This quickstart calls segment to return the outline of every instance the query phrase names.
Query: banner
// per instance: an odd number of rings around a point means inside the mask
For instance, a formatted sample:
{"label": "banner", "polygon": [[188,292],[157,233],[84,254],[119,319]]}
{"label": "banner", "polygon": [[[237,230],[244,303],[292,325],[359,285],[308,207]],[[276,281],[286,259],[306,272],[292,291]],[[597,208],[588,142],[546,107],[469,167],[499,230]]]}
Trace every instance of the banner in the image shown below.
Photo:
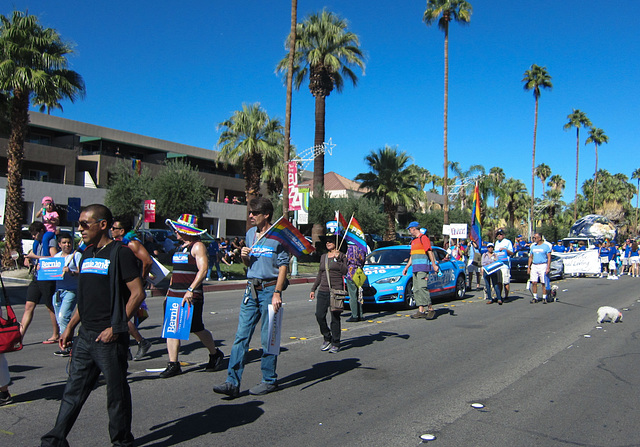
{"label": "banner", "polygon": [[273,305],[269,303],[268,308],[269,317],[268,336],[268,344],[265,353],[275,355],[279,355],[280,351],[282,322],[284,306],[282,305],[276,314],[274,311]]}
{"label": "banner", "polygon": [[289,211],[298,211],[302,209],[302,197],[298,189],[297,162],[291,160],[288,164],[288,177],[287,175],[288,183],[288,189]]}
{"label": "banner", "polygon": [[161,337],[184,340],[188,340],[189,338],[193,315],[193,305],[189,305],[181,306],[182,298],[174,297],[167,297],[166,302],[165,313]]}
{"label": "banner", "polygon": [[147,280],[149,283],[155,286],[159,284],[169,273],[169,270],[163,265],[153,256],[151,255],[152,263]]}
{"label": "banner", "polygon": [[42,258],[38,260],[39,267],[37,273],[37,280],[40,281],[63,280],[63,270],[65,259],[64,257]]}
{"label": "banner", "polygon": [[598,274],[601,270],[598,251],[591,249],[591,250],[563,253],[554,253],[563,259],[565,274],[579,274],[583,273],[588,274]]}
{"label": "banner", "polygon": [[449,225],[450,229],[450,238],[453,239],[466,239],[467,237],[467,224],[451,224]]}
{"label": "banner", "polygon": [[155,207],[156,209],[156,202],[155,198],[150,200],[145,200],[144,205],[144,222],[155,222],[156,218]]}
{"label": "banner", "polygon": [[299,188],[298,190],[300,194],[301,198],[301,210],[298,211],[297,223],[300,225],[304,225],[308,224],[309,198],[310,195],[309,188]]}

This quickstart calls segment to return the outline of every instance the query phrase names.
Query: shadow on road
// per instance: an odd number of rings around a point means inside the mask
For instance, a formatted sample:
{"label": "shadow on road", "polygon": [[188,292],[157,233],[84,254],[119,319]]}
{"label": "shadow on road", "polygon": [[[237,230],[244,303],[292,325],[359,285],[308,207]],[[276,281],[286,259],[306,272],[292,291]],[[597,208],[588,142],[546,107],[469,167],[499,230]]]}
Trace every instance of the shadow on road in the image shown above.
{"label": "shadow on road", "polygon": [[308,384],[300,389],[304,389],[319,383],[330,380],[339,375],[361,367],[359,360],[354,358],[350,358],[336,361],[329,361],[315,364],[310,368],[290,375],[278,380],[278,384],[280,389],[288,388]]}
{"label": "shadow on road", "polygon": [[255,422],[265,412],[260,406],[264,403],[261,401],[253,401],[240,404],[219,405],[211,407],[207,410],[169,421],[150,427],[151,432],[136,439],[136,445],[143,446],[171,446],[190,441],[204,435],[223,432],[231,428]]}

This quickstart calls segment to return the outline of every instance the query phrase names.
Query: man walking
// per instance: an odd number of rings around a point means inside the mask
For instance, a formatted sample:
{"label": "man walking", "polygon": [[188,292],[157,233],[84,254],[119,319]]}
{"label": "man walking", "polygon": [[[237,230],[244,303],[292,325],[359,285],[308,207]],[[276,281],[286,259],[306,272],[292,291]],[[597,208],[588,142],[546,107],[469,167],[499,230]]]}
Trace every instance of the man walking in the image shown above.
{"label": "man walking", "polygon": [[60,338],[59,345],[62,350],[70,346],[76,325],[82,323],[79,334],[74,342],[68,380],[63,394],[55,427],[41,438],[41,446],[68,446],[66,438],[77,418],[84,403],[93,389],[101,372],[106,382],[106,390],[110,440],[113,446],[134,446],[134,438],[131,431],[132,407],[130,390],[127,380],[127,356],[129,339],[127,322],[138,308],[145,295],[135,256],[126,246],[109,238],[109,232],[113,219],[111,211],[103,205],[95,204],[86,207],[80,215],[79,226],[83,240],[87,245],[80,262],[77,303],[77,308]]}
{"label": "man walking", "polygon": [[504,285],[504,292],[503,297],[505,301],[508,299],[510,288],[510,277],[511,257],[514,252],[514,248],[512,242],[508,239],[505,238],[505,234],[503,229],[498,229],[496,232],[496,240],[494,245],[495,251],[498,256],[498,260],[505,265],[501,268],[503,287]]}
{"label": "man walking", "polygon": [[539,302],[537,291],[537,283],[540,282],[543,286],[544,290],[542,300],[543,303],[547,303],[547,291],[545,287],[546,278],[550,271],[551,257],[551,246],[545,242],[539,233],[535,233],[533,236],[534,243],[530,246],[530,253],[528,263],[527,273],[530,275],[530,279],[533,296],[531,303],[535,303]]}
{"label": "man walking", "polygon": [[433,253],[430,240],[426,235],[421,233],[420,228],[420,224],[416,221],[412,221],[407,228],[414,239],[411,242],[410,258],[403,271],[403,276],[407,274],[409,267],[412,266],[413,278],[413,292],[416,303],[419,307],[418,312],[410,317],[414,320],[419,318],[432,319],[435,317],[435,312],[432,306],[430,295],[428,288],[428,275],[430,271],[438,272],[439,268]]}
{"label": "man walking", "polygon": [[269,199],[262,197],[251,199],[249,206],[249,219],[254,226],[246,232],[246,246],[241,248],[241,258],[247,269],[248,283],[241,303],[238,326],[228,365],[228,377],[224,383],[213,387],[213,392],[234,398],[238,396],[247,353],[252,334],[261,318],[261,338],[263,351],[261,360],[262,382],[250,389],[249,393],[253,395],[263,395],[277,390],[277,376],[276,371],[277,355],[267,353],[269,317],[268,305],[273,304],[274,312],[278,312],[282,303],[282,291],[285,285],[289,256],[282,244],[274,239],[266,239],[256,244],[270,227],[273,214],[273,204]]}

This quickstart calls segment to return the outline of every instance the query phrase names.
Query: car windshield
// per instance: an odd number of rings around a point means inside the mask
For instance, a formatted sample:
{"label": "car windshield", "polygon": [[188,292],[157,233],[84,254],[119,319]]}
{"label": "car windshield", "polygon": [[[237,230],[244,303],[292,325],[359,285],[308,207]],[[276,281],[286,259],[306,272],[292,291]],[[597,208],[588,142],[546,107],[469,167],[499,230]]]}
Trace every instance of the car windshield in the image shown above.
{"label": "car windshield", "polygon": [[401,265],[407,263],[410,255],[410,249],[394,249],[392,250],[377,250],[371,253],[366,259],[365,264],[368,265]]}

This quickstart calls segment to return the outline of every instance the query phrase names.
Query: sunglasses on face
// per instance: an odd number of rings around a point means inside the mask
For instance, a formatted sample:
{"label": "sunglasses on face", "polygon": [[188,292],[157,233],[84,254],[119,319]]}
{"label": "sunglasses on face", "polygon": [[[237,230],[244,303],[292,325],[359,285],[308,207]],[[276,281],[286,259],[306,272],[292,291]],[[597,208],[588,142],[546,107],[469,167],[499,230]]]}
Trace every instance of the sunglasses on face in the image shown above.
{"label": "sunglasses on face", "polygon": [[105,220],[106,219],[102,219],[91,222],[87,221],[79,221],[78,224],[80,228],[88,228],[93,224],[98,223]]}

